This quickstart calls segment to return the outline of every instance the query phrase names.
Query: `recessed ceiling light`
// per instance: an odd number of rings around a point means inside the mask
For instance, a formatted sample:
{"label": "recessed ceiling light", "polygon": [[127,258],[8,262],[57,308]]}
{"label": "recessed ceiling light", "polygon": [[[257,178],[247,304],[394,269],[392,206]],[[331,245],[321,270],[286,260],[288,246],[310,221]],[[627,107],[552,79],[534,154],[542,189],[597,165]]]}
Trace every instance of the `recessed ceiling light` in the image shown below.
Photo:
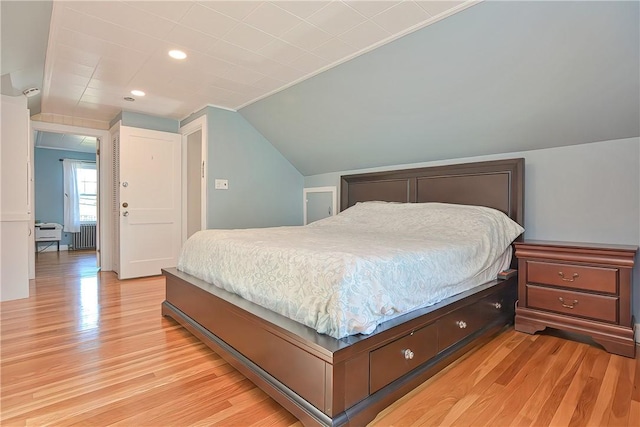
{"label": "recessed ceiling light", "polygon": [[132,90],[131,93],[132,94],[136,96],[145,96],[145,92],[140,90]]}
{"label": "recessed ceiling light", "polygon": [[131,97],[124,97],[123,99],[126,101],[132,102],[135,101],[135,98]]}
{"label": "recessed ceiling light", "polygon": [[180,50],[173,50],[169,51],[169,56],[173,57],[172,58],[181,60],[186,58],[187,57],[186,53]]}

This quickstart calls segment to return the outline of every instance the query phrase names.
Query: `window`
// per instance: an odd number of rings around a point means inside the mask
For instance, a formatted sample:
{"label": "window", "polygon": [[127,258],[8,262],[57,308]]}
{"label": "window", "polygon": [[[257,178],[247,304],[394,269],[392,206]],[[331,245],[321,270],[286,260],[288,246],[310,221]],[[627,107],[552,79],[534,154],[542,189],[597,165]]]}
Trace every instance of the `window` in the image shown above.
{"label": "window", "polygon": [[84,163],[77,168],[77,184],[79,200],[80,223],[96,222],[97,218],[97,175],[95,165]]}

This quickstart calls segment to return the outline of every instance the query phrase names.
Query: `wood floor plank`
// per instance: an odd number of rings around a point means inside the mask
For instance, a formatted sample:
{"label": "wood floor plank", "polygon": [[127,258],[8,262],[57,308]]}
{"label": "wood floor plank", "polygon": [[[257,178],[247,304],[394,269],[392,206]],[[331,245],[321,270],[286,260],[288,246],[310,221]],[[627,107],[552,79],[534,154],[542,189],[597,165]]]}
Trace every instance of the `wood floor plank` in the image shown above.
{"label": "wood floor plank", "polygon": [[581,390],[580,395],[575,403],[575,410],[569,422],[569,427],[578,427],[587,425],[595,406],[596,398],[598,394],[611,356],[607,352],[598,351],[595,358],[592,369]]}
{"label": "wood floor plank", "polygon": [[620,369],[620,373],[618,377],[609,418],[609,426],[627,426],[630,415],[631,400],[628,398],[632,395],[633,381],[635,374],[636,365],[635,360],[626,358],[620,360],[621,364]]}
{"label": "wood floor plank", "polygon": [[[541,360],[539,369],[531,369],[535,366],[527,364],[526,371],[527,378],[520,382],[519,390],[508,389],[516,394],[520,394],[517,405],[504,407],[501,414],[496,418],[501,418],[509,419],[509,425],[516,425],[521,426],[531,425],[538,414],[546,399],[552,391],[558,380],[560,373],[564,370],[572,353],[572,343],[564,341],[554,341],[545,357]],[[528,377],[533,375],[533,379]]]}
{"label": "wood floor plank", "polygon": [[545,343],[545,345],[538,348],[521,370],[517,372],[509,382],[505,384],[503,391],[503,397],[497,399],[485,408],[479,415],[477,421],[486,425],[496,423],[492,420],[497,420],[506,425],[511,425],[520,411],[531,397],[542,379],[546,376],[547,372],[551,365],[548,362],[548,355],[557,343],[550,341]]}
{"label": "wood floor plank", "polygon": [[631,401],[630,410],[629,421],[628,425],[631,426],[640,426],[640,402],[633,400]]}
{"label": "wood floor plank", "polygon": [[608,423],[610,413],[613,403],[613,399],[618,377],[620,371],[619,366],[621,359],[613,356],[610,359],[606,369],[600,389],[595,401],[594,406],[588,425],[601,426],[606,426]]}
{"label": "wood floor plank", "polygon": [[[79,252],[46,252],[38,255],[36,280],[30,284],[31,296],[26,299],[0,303],[0,425],[5,426],[181,426],[192,425],[300,427],[301,423],[221,358],[175,322],[161,316],[161,303],[164,298],[164,278],[157,277],[120,281],[110,272],[96,272],[95,255]],[[568,425],[573,426],[640,425],[640,361],[607,353],[599,346],[546,333],[527,335],[508,328],[486,344],[474,350],[380,413],[370,426],[535,426]]]}
{"label": "wood floor plank", "polygon": [[511,424],[518,426],[527,426],[531,425],[538,415],[545,402],[560,378],[561,373],[565,370],[568,363],[578,345],[573,342],[564,340],[562,341],[557,341],[548,356],[548,361],[549,367],[545,374],[540,376],[540,380],[532,394],[531,394]]}
{"label": "wood floor plank", "polygon": [[584,348],[581,346],[576,346],[565,368],[561,373],[551,391],[544,400],[532,425],[542,425],[540,426],[552,425],[551,422],[557,411],[562,399],[566,392],[575,374],[582,362],[584,355]]}
{"label": "wood floor plank", "polygon": [[[553,345],[551,341],[537,339],[527,346],[524,351],[512,359],[508,365],[502,364],[497,366],[494,371],[499,375],[494,377],[490,386],[483,391],[477,390],[479,397],[473,405],[459,418],[455,421],[455,425],[493,425],[492,421],[499,412],[501,412],[505,404],[518,406],[519,397],[514,394],[508,401],[503,398],[507,390],[516,390],[521,383],[520,379],[512,383],[512,382],[523,369],[520,365],[526,365],[524,360],[529,361],[537,366],[541,358],[543,358]],[[512,377],[508,380],[506,376]]]}
{"label": "wood floor plank", "polygon": [[551,422],[552,425],[569,425],[572,419],[580,420],[583,416],[577,411],[583,406],[579,404],[581,395],[587,384],[590,375],[600,350],[593,348],[584,348],[582,361],[575,372],[573,376],[570,380],[569,385]]}
{"label": "wood floor plank", "polygon": [[631,400],[635,402],[640,402],[640,356],[636,352],[635,365],[635,373],[633,381],[633,387],[632,391]]}

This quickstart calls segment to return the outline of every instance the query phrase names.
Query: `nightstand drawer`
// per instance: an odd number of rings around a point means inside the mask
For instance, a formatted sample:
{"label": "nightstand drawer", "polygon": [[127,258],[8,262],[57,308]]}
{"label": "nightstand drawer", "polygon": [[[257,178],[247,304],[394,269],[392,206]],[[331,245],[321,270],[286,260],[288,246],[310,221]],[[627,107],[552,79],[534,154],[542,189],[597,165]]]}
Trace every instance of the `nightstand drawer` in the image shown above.
{"label": "nightstand drawer", "polygon": [[591,267],[572,264],[565,264],[531,261],[527,261],[527,282],[532,283],[545,284],[577,289],[608,293],[613,294],[617,294],[617,278],[618,270],[613,268]]}
{"label": "nightstand drawer", "polygon": [[527,285],[527,298],[529,307],[561,313],[572,316],[577,316],[589,318],[612,323],[617,323],[618,319],[618,298],[616,297],[579,292],[550,288],[531,285]]}

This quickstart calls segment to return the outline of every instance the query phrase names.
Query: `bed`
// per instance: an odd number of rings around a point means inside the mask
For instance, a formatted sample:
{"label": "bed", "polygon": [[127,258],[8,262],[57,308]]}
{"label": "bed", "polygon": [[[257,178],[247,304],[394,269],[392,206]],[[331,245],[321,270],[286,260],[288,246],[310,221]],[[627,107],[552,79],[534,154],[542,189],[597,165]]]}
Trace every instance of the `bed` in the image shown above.
{"label": "bed", "polygon": [[[161,313],[174,319],[225,359],[306,425],[366,425],[383,409],[468,351],[485,342],[513,321],[517,277],[504,280],[492,280],[431,305],[397,316],[378,325],[372,333],[351,335],[335,338],[283,316],[177,269],[163,269],[166,280],[166,297]],[[343,176],[341,184],[341,211],[361,202],[378,201],[408,203],[437,202],[490,207],[502,211],[519,224],[523,225],[523,193],[524,159],[494,161]]]}

